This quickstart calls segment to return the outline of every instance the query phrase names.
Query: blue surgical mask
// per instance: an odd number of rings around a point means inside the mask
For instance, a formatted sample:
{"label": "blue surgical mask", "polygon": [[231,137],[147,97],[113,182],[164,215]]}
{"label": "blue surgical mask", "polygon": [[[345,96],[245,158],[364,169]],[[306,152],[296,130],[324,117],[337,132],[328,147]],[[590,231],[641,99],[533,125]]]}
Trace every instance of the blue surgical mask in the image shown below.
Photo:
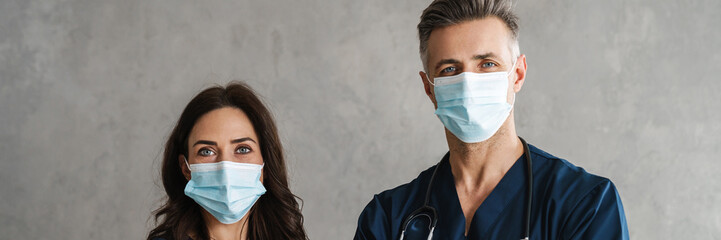
{"label": "blue surgical mask", "polygon": [[[467,72],[452,76],[435,78],[434,90],[437,106],[435,113],[447,129],[459,139],[466,143],[473,143],[485,141],[495,134],[508,117],[513,106],[507,102],[508,78],[510,74],[515,68],[515,62],[510,72],[477,73]],[[512,101],[515,102],[515,93]]]}
{"label": "blue surgical mask", "polygon": [[189,164],[188,166],[191,172],[191,178],[184,189],[184,193],[211,214],[219,221],[225,224],[229,224],[237,222],[244,217],[255,203],[266,191],[260,180],[261,173],[263,165],[225,161],[213,163]]}

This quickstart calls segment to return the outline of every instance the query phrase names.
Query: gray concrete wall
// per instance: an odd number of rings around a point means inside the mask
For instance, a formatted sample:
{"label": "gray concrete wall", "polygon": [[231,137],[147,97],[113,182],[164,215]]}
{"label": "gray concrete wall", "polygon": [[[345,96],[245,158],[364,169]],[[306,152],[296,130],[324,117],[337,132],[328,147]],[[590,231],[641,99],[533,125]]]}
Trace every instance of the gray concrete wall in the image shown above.
{"label": "gray concrete wall", "polygon": [[[442,128],[416,74],[421,69],[415,28],[421,11],[430,1],[318,1],[138,1],[51,1],[1,0],[0,5],[0,239],[143,239],[151,225],[150,212],[160,204],[159,163],[164,140],[190,97],[205,87],[235,79],[246,80],[262,95],[275,114],[287,152],[293,192],[303,198],[306,227],[312,239],[349,239],[353,235],[357,216],[373,194],[411,180],[417,173],[435,163],[446,149]],[[719,239],[721,228],[721,86],[717,73],[721,66],[721,2],[714,0],[691,1],[653,0],[622,1],[536,0],[519,2],[516,9],[521,18],[521,48],[528,58],[529,76],[515,108],[519,134],[537,146],[616,182],[624,203],[633,239]]]}

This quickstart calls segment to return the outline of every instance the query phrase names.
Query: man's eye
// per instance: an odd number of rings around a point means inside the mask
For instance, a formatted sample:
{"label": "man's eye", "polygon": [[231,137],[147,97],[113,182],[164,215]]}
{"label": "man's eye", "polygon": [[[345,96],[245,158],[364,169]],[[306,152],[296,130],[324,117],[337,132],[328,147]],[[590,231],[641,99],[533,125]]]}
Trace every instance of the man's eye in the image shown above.
{"label": "man's eye", "polygon": [[486,62],[482,64],[482,68],[489,68],[497,66],[497,64],[493,62]]}
{"label": "man's eye", "polygon": [[203,156],[209,156],[214,154],[215,153],[211,150],[207,149],[201,149],[200,151],[199,149],[198,155]]}
{"label": "man's eye", "polygon": [[441,73],[451,73],[456,71],[456,68],[454,67],[447,67],[446,69],[445,67],[442,71],[441,69]]}
{"label": "man's eye", "polygon": [[251,151],[251,149],[247,147],[239,147],[236,151],[236,153],[244,154],[252,152]]}

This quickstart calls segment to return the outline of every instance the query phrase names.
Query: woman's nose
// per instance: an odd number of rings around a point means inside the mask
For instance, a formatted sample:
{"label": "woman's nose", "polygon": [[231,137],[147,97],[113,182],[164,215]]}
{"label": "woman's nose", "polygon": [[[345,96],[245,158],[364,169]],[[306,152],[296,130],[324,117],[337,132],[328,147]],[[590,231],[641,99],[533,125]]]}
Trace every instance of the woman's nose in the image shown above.
{"label": "woman's nose", "polygon": [[221,151],[221,152],[218,156],[217,162],[223,161],[227,161],[231,162],[234,161],[234,156],[232,151]]}

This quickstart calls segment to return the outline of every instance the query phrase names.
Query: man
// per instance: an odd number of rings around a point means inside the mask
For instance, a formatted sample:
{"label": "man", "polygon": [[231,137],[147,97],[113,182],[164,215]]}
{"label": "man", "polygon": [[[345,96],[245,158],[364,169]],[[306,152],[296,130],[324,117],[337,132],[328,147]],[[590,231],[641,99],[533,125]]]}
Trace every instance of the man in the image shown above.
{"label": "man", "polygon": [[435,0],[423,13],[419,24],[420,52],[425,71],[419,73],[425,92],[436,108],[435,113],[444,125],[449,151],[438,164],[423,172],[411,182],[375,195],[360,215],[354,239],[525,239],[629,239],[623,207],[616,188],[610,180],[588,173],[584,170],[526,143],[516,135],[513,110],[516,93],[520,91],[526,76],[526,56],[519,54],[517,18],[511,10],[511,2],[503,0]]}

